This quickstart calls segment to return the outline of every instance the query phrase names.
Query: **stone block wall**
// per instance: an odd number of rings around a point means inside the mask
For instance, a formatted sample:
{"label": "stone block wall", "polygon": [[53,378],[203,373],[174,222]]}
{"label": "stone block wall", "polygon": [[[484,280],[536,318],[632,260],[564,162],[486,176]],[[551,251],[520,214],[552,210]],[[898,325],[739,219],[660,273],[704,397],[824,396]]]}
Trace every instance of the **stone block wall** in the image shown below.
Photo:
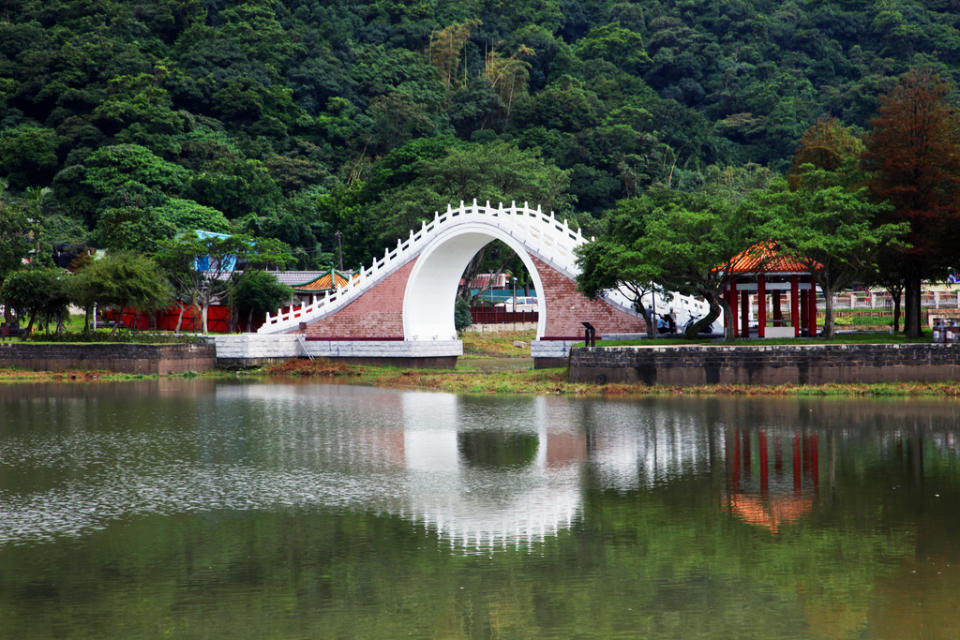
{"label": "stone block wall", "polygon": [[647,347],[576,347],[571,350],[569,376],[572,382],[614,382],[653,385],[773,384],[877,383],[906,381],[929,382],[960,380],[960,344],[860,344],[854,345],[815,345],[725,346],[702,345]]}
{"label": "stone block wall", "polygon": [[32,370],[59,371],[71,369],[106,370],[129,374],[160,375],[190,371],[212,370],[216,365],[216,352],[214,346],[208,344],[198,345],[180,344],[158,345],[130,344],[66,344],[0,343],[0,367],[9,367]]}

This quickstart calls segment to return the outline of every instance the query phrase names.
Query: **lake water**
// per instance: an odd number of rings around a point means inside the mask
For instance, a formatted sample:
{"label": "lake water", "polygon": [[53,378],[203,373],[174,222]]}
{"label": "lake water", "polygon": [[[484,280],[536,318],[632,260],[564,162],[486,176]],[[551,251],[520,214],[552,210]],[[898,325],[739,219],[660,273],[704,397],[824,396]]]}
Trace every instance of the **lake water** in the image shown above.
{"label": "lake water", "polygon": [[960,402],[904,400],[670,398],[635,401],[463,396],[305,383],[242,384],[164,380],[120,384],[4,386],[0,388],[0,638],[39,638],[412,638],[953,639],[960,637]]}

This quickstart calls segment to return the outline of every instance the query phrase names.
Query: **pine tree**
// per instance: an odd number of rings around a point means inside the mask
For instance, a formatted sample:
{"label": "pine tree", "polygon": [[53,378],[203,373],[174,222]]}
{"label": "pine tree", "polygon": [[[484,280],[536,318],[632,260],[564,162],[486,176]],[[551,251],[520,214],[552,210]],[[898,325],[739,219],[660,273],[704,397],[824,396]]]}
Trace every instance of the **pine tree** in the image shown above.
{"label": "pine tree", "polygon": [[930,71],[913,69],[904,75],[896,87],[881,98],[877,116],[871,121],[872,129],[866,139],[865,168],[872,173],[868,184],[875,197],[894,206],[886,222],[908,222],[911,228],[905,240],[909,246],[894,249],[888,261],[903,273],[905,294],[905,332],[910,337],[920,336],[920,287],[922,279],[941,276],[947,267],[955,265],[957,257],[957,237],[960,225],[960,114],[946,101],[952,87]]}

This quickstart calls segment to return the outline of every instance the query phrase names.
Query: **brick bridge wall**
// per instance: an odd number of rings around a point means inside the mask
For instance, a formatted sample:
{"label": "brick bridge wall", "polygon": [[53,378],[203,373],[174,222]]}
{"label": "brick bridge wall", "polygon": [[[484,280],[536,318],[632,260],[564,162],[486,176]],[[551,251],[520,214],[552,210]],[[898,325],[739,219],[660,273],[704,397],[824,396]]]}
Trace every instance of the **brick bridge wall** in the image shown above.
{"label": "brick bridge wall", "polygon": [[418,258],[414,258],[378,284],[336,313],[309,324],[306,334],[310,339],[329,338],[403,338],[402,310],[404,294],[408,278]]}
{"label": "brick bridge wall", "polygon": [[[332,338],[403,338],[402,307],[407,280],[418,258],[415,258],[336,313],[308,325],[306,334],[309,339]],[[588,321],[597,329],[598,337],[606,333],[641,333],[646,330],[643,319],[621,311],[600,300],[589,300],[577,291],[576,283],[544,262],[531,256],[542,280],[547,308],[546,337],[580,337],[583,333],[581,322]]]}
{"label": "brick bridge wall", "polygon": [[535,257],[531,256],[543,283],[547,308],[547,319],[544,338],[559,337],[582,337],[584,329],[580,322],[587,321],[597,330],[598,338],[605,333],[645,333],[645,324],[642,318],[621,311],[601,300],[591,300],[583,296],[577,289],[575,282]]}
{"label": "brick bridge wall", "polygon": [[816,345],[727,346],[689,346],[572,348],[570,358],[569,379],[574,382],[615,382],[654,385],[765,384],[877,383],[903,381],[927,382],[960,380],[960,344],[820,344]]}

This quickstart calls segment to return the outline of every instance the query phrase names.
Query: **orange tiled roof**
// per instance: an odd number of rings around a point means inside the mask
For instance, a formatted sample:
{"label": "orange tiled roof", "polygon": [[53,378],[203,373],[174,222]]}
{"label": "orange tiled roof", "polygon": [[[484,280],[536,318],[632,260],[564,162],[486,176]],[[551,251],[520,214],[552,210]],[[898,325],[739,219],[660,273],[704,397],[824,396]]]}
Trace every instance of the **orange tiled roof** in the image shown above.
{"label": "orange tiled roof", "polygon": [[347,278],[336,272],[331,272],[320,276],[311,281],[301,284],[292,286],[296,292],[310,292],[323,291],[346,285],[348,282]]}
{"label": "orange tiled roof", "polygon": [[[778,254],[775,250],[775,245],[771,242],[756,244],[741,252],[732,258],[729,264],[730,273],[744,274],[751,273],[787,273],[808,272],[808,266],[793,256]],[[814,267],[819,268],[819,262]]]}
{"label": "orange tiled roof", "polygon": [[772,533],[776,534],[782,525],[793,523],[805,516],[812,510],[813,504],[812,498],[807,496],[771,496],[767,499],[741,494],[733,494],[728,497],[728,505],[732,512],[749,524],[766,527]]}

